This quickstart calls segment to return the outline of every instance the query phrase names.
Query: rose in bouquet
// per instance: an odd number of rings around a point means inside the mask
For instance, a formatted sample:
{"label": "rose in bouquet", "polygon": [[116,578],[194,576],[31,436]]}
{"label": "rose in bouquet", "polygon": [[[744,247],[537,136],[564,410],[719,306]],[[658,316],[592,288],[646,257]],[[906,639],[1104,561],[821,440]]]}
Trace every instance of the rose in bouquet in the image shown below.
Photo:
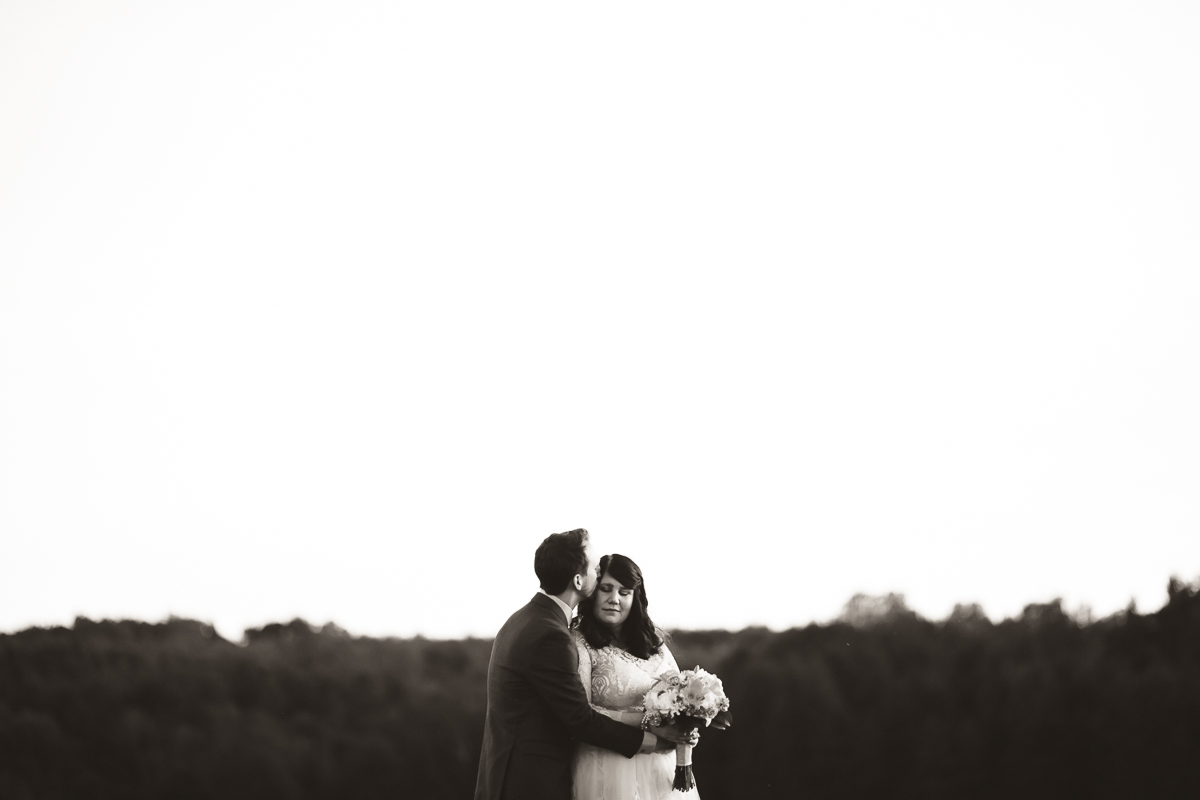
{"label": "rose in bouquet", "polygon": [[[728,727],[732,720],[729,710],[729,701],[724,692],[721,680],[717,676],[698,667],[676,674],[668,674],[659,679],[643,697],[644,725],[655,726],[672,724],[686,732],[714,724],[721,729]],[[674,789],[689,791],[696,786],[691,765],[692,745],[677,745]]]}

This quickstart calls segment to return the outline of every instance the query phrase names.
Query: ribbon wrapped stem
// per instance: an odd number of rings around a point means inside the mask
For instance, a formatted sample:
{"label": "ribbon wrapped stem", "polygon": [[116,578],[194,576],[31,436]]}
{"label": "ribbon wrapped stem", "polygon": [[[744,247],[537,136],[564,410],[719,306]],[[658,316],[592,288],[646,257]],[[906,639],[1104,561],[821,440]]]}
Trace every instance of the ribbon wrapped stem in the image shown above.
{"label": "ribbon wrapped stem", "polygon": [[[692,745],[676,744],[676,767],[673,784],[674,789],[683,792],[688,792],[695,788],[696,784],[692,767]],[[700,726],[702,721],[687,717],[682,717],[676,722],[682,730],[694,730]]]}

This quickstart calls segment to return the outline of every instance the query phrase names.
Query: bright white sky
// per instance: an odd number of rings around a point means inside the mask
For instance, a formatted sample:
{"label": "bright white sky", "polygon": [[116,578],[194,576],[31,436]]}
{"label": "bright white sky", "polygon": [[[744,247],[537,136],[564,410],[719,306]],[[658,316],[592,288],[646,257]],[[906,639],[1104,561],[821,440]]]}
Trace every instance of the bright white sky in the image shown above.
{"label": "bright white sky", "polygon": [[0,631],[87,617],[199,617],[235,639],[244,627],[299,616],[366,634],[488,635],[536,589],[531,555],[544,534],[585,525],[602,552],[625,552],[643,565],[656,621],[687,628],[795,625],[834,617],[852,594],[896,591],[931,618],[974,600],[995,618],[1057,596],[1105,615],[1129,603],[1157,609],[1170,576],[1200,577],[1200,4],[1158,2],[314,3],[0,2]]}

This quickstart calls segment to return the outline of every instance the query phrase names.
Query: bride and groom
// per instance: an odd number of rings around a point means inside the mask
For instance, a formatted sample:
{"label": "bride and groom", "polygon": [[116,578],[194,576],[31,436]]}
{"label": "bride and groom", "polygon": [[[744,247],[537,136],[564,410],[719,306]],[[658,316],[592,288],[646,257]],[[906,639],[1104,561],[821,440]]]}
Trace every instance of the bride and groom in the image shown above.
{"label": "bride and groom", "polygon": [[[642,728],[641,699],[661,675],[679,671],[677,664],[647,613],[646,591],[639,567],[627,557],[613,554],[597,560],[586,530],[580,529],[548,536],[536,550],[534,567],[542,590],[509,618],[495,637],[488,672],[486,721],[474,800],[658,800],[672,796],[676,744],[695,744],[697,734],[670,726]],[[580,612],[576,627],[570,626],[575,605]],[[699,800],[694,789],[682,797]]]}

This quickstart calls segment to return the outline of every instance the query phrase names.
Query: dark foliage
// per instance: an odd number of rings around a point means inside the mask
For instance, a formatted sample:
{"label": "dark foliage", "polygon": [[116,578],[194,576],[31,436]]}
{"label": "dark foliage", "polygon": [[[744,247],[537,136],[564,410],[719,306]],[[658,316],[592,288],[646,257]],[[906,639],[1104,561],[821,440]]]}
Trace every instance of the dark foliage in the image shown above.
{"label": "dark foliage", "polygon": [[[1145,616],[1132,610],[1095,622],[1065,614],[1059,603],[1028,606],[1020,617],[994,624],[973,607],[961,607],[945,622],[926,621],[905,608],[900,598],[854,598],[841,621],[775,633],[762,629],[675,633],[671,647],[682,667],[700,665],[720,675],[733,702],[736,726],[728,732],[706,732],[694,768],[705,800],[752,798],[923,798],[1021,798],[1200,798],[1200,589],[1172,580],[1166,606]],[[350,637],[332,625],[318,630],[299,620],[248,631],[242,646],[223,640],[208,625],[178,618],[162,624],[78,620],[72,628],[32,629],[0,637],[0,799],[168,798],[172,800],[308,798],[472,798],[484,710],[488,641],[379,640]]]}
{"label": "dark foliage", "polygon": [[300,620],[249,631],[245,647],[222,640],[208,625],[176,618],[164,624],[78,620],[73,629],[32,629],[0,638],[0,797],[5,800],[127,797],[181,800],[256,798],[443,798],[472,796],[485,706],[485,674],[490,641],[377,640],[351,637],[331,626],[316,631]]}

